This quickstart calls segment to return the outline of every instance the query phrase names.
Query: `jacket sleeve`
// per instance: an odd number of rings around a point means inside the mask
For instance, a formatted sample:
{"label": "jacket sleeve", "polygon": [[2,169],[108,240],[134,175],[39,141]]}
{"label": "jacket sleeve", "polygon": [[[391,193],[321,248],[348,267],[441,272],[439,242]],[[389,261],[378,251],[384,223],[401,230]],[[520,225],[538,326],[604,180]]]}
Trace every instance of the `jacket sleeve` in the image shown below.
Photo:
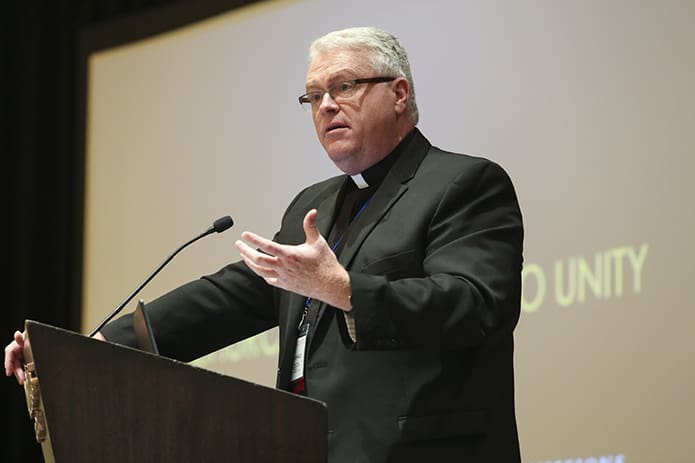
{"label": "jacket sleeve", "polygon": [[[155,338],[162,355],[182,361],[190,361],[226,346],[260,333],[277,325],[276,311],[273,302],[273,291],[265,282],[250,271],[242,261],[226,266],[217,272],[185,284],[168,292],[147,304],[147,309],[151,319]],[[134,347],[136,343],[132,326],[132,314],[127,314],[106,325],[102,331],[108,341]]]}

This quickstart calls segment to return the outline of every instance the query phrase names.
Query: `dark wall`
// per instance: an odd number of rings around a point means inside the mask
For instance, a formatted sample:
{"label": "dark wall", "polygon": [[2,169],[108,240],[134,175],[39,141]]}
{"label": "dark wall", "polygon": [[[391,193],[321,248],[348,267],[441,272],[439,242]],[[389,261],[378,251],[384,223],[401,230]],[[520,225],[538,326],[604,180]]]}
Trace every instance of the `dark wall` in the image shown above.
{"label": "dark wall", "polygon": [[[8,344],[15,330],[21,330],[26,318],[76,331],[80,331],[84,153],[84,58],[91,51],[159,33],[252,2],[247,0],[209,1],[140,0],[22,1],[16,0],[4,3],[0,17],[2,39],[0,61],[0,146],[2,150],[2,183],[7,200],[2,228],[5,239],[3,292],[4,300],[0,329],[4,345]],[[43,462],[40,446],[35,440],[22,388],[11,378],[4,378],[1,383],[3,419],[9,422],[9,431],[2,434],[5,441],[0,443],[0,460],[8,462]],[[67,360],[64,367],[73,369],[79,388],[79,375],[89,374]]]}

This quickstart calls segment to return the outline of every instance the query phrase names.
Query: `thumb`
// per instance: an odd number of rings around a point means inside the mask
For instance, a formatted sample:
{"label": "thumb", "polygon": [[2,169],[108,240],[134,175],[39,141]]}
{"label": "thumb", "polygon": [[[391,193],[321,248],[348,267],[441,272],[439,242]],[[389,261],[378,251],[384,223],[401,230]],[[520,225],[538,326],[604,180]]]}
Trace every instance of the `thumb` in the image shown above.
{"label": "thumb", "polygon": [[311,209],[306,215],[303,221],[303,226],[306,237],[307,244],[310,244],[314,242],[319,239],[320,235],[316,225],[316,218],[318,213],[316,209]]}

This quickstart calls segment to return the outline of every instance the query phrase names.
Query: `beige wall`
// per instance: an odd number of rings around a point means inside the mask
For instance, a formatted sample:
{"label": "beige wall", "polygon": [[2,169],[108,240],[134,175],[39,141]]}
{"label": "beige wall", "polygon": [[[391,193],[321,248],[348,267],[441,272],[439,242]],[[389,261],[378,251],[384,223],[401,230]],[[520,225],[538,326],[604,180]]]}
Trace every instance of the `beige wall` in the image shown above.
{"label": "beige wall", "polygon": [[[212,236],[183,251],[140,295],[146,300],[239,258],[233,243],[244,229],[271,236],[289,199],[304,185],[337,173],[316,140],[309,114],[302,111],[296,100],[304,85],[307,46],[313,38],[332,29],[365,24],[381,26],[397,34],[410,52],[424,134],[442,148],[486,156],[503,164],[516,183],[526,223],[523,313],[517,333],[516,375],[520,433],[525,462],[567,460],[639,463],[693,461],[690,432],[695,416],[688,394],[695,389],[690,328],[695,325],[692,285],[695,275],[693,157],[695,145],[695,59],[695,3],[686,1],[364,1],[337,1],[279,2],[243,9],[149,40],[95,54],[90,61],[88,120],[84,330],[88,332],[178,246],[209,226],[215,218],[229,214],[236,220],[233,230]],[[274,331],[197,361],[198,365],[272,386],[277,342]]]}

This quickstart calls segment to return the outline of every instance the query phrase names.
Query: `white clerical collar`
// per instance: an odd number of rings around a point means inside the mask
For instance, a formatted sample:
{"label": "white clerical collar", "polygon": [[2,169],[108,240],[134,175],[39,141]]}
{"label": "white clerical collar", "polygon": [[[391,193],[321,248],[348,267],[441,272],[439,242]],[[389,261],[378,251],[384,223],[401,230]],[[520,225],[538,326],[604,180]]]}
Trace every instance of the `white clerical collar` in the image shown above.
{"label": "white clerical collar", "polygon": [[362,175],[361,172],[360,174],[352,175],[351,177],[356,186],[360,189],[364,189],[368,187],[369,187],[369,185]]}

